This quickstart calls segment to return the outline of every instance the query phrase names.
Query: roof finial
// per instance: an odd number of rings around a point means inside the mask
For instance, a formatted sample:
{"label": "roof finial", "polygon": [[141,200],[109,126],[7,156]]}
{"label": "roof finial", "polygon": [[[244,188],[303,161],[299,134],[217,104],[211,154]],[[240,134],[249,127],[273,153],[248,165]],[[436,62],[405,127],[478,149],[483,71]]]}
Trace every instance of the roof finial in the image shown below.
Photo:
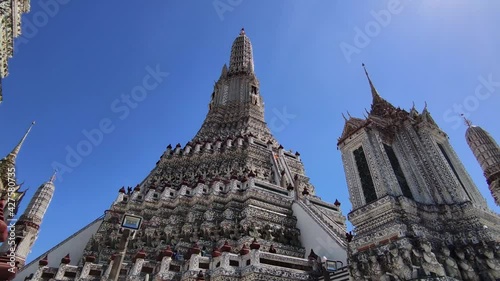
{"label": "roof finial", "polygon": [[352,118],[352,117],[349,112],[348,110],[347,113],[350,118]]}
{"label": "roof finial", "polygon": [[362,63],[363,68],[369,83],[371,89],[372,95],[374,99],[377,98],[377,99],[381,97],[380,96],[377,91],[372,82],[370,78],[364,63]]}
{"label": "roof finial", "polygon": [[472,123],[469,119],[466,118],[465,114],[462,113],[461,115],[463,118],[465,123],[469,128],[472,127],[473,124]]}
{"label": "roof finial", "polygon": [[242,28],[239,35],[245,35],[245,31],[244,28]]}
{"label": "roof finial", "polygon": [[32,128],[35,123],[35,121],[33,121],[28,129],[20,141],[14,148],[11,153],[7,156],[13,162],[14,162],[24,142]]}
{"label": "roof finial", "polygon": [[428,102],[424,101],[424,107],[423,111],[427,111],[427,103]]}
{"label": "roof finial", "polygon": [[56,179],[56,175],[58,171],[59,170],[55,169],[49,181],[50,183],[54,183],[54,182]]}
{"label": "roof finial", "polygon": [[348,121],[345,116],[343,112],[342,115],[342,116],[345,121]]}

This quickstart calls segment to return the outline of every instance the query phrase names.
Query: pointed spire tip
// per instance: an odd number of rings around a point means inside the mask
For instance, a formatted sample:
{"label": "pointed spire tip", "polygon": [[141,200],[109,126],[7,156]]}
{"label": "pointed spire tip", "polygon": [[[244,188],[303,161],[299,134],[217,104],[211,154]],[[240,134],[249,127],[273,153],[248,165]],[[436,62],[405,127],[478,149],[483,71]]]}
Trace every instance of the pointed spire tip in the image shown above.
{"label": "pointed spire tip", "polygon": [[368,73],[366,67],[364,63],[362,63],[362,68],[363,66],[364,71],[369,83],[371,90],[373,98],[378,98],[381,96],[378,93],[378,92],[374,86]]}
{"label": "pointed spire tip", "polygon": [[27,130],[22,138],[12,151],[8,156],[9,157],[10,157],[12,161],[16,161],[15,160],[17,157],[23,144],[31,130],[33,126],[34,124],[35,126],[35,121],[33,121]]}
{"label": "pointed spire tip", "polygon": [[465,124],[470,128],[473,126],[472,122],[465,116],[466,115],[462,113],[461,115],[464,120]]}
{"label": "pointed spire tip", "polygon": [[49,181],[50,183],[54,183],[56,179],[56,175],[58,171],[59,170],[55,169]]}

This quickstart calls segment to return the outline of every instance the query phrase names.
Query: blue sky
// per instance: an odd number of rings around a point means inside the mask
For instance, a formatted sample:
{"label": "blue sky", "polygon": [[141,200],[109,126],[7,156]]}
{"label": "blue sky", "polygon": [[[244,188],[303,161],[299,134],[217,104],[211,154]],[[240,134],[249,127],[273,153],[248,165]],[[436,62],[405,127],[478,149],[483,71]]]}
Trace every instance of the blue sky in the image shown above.
{"label": "blue sky", "polygon": [[[62,180],[56,181],[56,191],[41,228],[41,233],[29,258],[33,259],[102,214],[116,197],[121,186],[134,186],[146,177],[168,144],[185,143],[195,135],[206,115],[214,81],[218,79],[223,64],[228,62],[232,42],[243,26],[253,44],[256,73],[261,83],[261,93],[266,104],[266,118],[277,139],[288,149],[300,152],[307,172],[319,196],[330,202],[340,199],[344,215],[350,211],[346,182],[336,141],[343,128],[342,112],[361,117],[371,102],[370,91],[360,63],[365,63],[380,94],[395,105],[409,109],[414,101],[420,111],[426,102],[435,120],[449,136],[452,144],[492,209],[497,212],[481,170],[464,139],[465,125],[456,117],[463,112],[500,141],[500,131],[494,117],[500,101],[499,37],[497,36],[499,1],[380,1],[364,2],[344,1],[253,1],[246,0],[194,1],[119,1],[33,0],[31,12],[23,17],[23,37],[17,39],[15,56],[9,61],[10,75],[3,81],[4,101],[0,106],[1,154],[6,155],[18,141],[32,120],[37,122],[23,148],[17,162],[18,179],[31,189],[20,206],[22,211],[38,186],[51,176],[54,162],[66,164],[67,148],[76,150],[79,143],[87,139],[82,131],[92,131],[102,125],[108,130],[71,172],[61,172]],[[142,85],[149,68],[165,73],[133,108],[122,101],[121,96]],[[128,114],[117,110],[118,106],[129,108]],[[44,9],[43,3],[53,3]],[[285,111],[290,118],[282,118]],[[492,80],[489,86],[483,80]]]}

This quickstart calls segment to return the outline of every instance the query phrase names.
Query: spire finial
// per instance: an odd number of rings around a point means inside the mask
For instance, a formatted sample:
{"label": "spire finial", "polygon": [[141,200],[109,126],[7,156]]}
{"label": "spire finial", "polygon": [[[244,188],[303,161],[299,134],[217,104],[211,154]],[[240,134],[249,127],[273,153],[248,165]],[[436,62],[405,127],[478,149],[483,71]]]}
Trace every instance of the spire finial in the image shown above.
{"label": "spire finial", "polygon": [[245,35],[245,31],[243,27],[242,28],[239,35]]}
{"label": "spire finial", "polygon": [[31,130],[33,126],[34,124],[35,126],[35,121],[33,121],[22,138],[12,151],[8,156],[13,163],[17,157],[22,146],[24,142]]}
{"label": "spire finial", "polygon": [[49,181],[50,183],[54,183],[54,182],[56,179],[56,175],[58,171],[59,170],[55,169]]}
{"label": "spire finial", "polygon": [[362,63],[362,65],[364,69],[365,74],[367,78],[371,89],[372,95],[374,99],[376,98],[380,98],[380,96],[377,91],[372,82],[370,78],[364,63]]}
{"label": "spire finial", "polygon": [[465,123],[469,128],[472,127],[473,124],[472,124],[471,120],[467,119],[465,115],[462,113],[461,115],[464,120]]}

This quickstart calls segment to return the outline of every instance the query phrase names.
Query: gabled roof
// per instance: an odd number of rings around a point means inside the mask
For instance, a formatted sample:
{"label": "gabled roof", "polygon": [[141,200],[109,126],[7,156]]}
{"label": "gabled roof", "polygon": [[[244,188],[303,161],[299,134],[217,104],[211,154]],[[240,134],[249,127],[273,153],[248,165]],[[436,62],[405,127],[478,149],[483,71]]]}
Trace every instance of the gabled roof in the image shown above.
{"label": "gabled roof", "polygon": [[363,119],[352,117],[350,117],[345,123],[343,131],[341,136],[338,140],[338,144],[356,132],[367,124],[369,122],[365,119]]}

